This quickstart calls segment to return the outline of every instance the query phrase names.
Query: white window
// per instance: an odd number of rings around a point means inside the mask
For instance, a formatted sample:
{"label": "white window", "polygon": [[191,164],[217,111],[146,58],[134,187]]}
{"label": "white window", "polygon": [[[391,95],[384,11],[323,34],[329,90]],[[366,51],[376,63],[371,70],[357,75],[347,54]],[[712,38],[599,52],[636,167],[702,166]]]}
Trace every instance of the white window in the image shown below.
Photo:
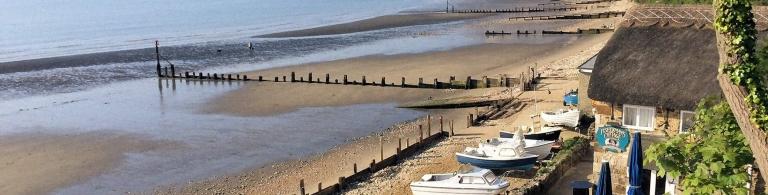
{"label": "white window", "polygon": [[626,103],[623,107],[623,123],[624,127],[629,128],[642,130],[653,131],[655,115],[655,108],[653,107],[638,106],[632,105],[626,105]]}
{"label": "white window", "polygon": [[680,133],[688,133],[690,128],[693,127],[695,118],[695,112],[689,111],[681,111],[680,122],[681,120],[680,128],[681,126]]}

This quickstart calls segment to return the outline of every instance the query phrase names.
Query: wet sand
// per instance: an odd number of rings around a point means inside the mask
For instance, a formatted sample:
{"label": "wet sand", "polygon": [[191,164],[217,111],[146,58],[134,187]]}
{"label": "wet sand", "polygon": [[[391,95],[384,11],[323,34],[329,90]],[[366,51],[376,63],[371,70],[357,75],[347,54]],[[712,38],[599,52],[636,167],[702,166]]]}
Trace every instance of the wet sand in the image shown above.
{"label": "wet sand", "polygon": [[312,36],[331,35],[352,33],[400,27],[409,26],[433,24],[449,22],[486,17],[494,14],[481,13],[471,14],[443,13],[427,13],[425,14],[411,14],[389,15],[348,23],[334,25],[315,28],[284,32],[255,36],[259,38],[280,38],[297,37]]}

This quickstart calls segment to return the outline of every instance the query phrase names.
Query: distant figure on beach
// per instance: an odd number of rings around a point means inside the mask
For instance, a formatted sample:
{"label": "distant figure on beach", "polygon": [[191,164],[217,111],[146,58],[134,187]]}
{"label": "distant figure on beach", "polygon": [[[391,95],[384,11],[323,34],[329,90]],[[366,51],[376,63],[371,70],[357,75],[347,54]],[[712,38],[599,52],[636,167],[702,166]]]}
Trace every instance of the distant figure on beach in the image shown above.
{"label": "distant figure on beach", "polygon": [[249,50],[253,50],[254,49],[251,42],[248,43],[248,48]]}

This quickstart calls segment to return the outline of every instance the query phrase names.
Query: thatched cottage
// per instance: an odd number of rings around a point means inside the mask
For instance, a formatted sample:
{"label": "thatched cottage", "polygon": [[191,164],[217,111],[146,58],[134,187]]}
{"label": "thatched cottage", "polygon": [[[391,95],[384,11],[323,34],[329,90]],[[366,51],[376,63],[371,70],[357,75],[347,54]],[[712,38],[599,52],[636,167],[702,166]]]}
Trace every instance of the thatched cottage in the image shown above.
{"label": "thatched cottage", "polygon": [[[701,99],[711,95],[720,96],[722,92],[716,79],[719,61],[715,32],[711,27],[714,13],[710,5],[694,6],[669,6],[645,5],[629,10],[622,23],[596,57],[592,68],[583,74],[589,78],[587,96],[591,99],[596,121],[595,129],[602,127],[613,127],[629,133],[618,138],[630,140],[631,132],[638,131],[642,134],[644,149],[651,144],[686,131],[693,125],[694,111]],[[628,182],[626,173],[628,148],[615,147],[611,150],[606,150],[600,139],[601,131],[592,131],[599,140],[596,144],[594,170],[599,170],[601,160],[609,160],[612,166],[614,191],[623,192]],[[646,166],[643,188],[646,193],[652,195],[665,193],[680,194],[679,189],[675,190],[678,180],[655,174],[658,170],[654,165]],[[765,31],[764,21],[768,18],[758,18],[758,30]],[[583,109],[591,109],[587,106]]]}

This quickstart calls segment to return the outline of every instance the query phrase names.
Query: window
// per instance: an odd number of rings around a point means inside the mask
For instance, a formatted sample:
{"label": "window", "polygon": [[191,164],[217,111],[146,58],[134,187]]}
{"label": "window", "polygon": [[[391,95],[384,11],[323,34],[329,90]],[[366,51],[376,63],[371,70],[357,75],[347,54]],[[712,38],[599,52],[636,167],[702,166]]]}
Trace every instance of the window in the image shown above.
{"label": "window", "polygon": [[653,131],[653,127],[655,115],[655,108],[653,107],[638,106],[632,105],[623,105],[623,125],[628,128],[637,129],[642,130]]}
{"label": "window", "polygon": [[681,126],[680,133],[688,133],[689,130],[692,126],[693,128],[695,117],[695,113],[690,111],[681,111],[681,114],[680,119],[681,121],[680,128]]}

